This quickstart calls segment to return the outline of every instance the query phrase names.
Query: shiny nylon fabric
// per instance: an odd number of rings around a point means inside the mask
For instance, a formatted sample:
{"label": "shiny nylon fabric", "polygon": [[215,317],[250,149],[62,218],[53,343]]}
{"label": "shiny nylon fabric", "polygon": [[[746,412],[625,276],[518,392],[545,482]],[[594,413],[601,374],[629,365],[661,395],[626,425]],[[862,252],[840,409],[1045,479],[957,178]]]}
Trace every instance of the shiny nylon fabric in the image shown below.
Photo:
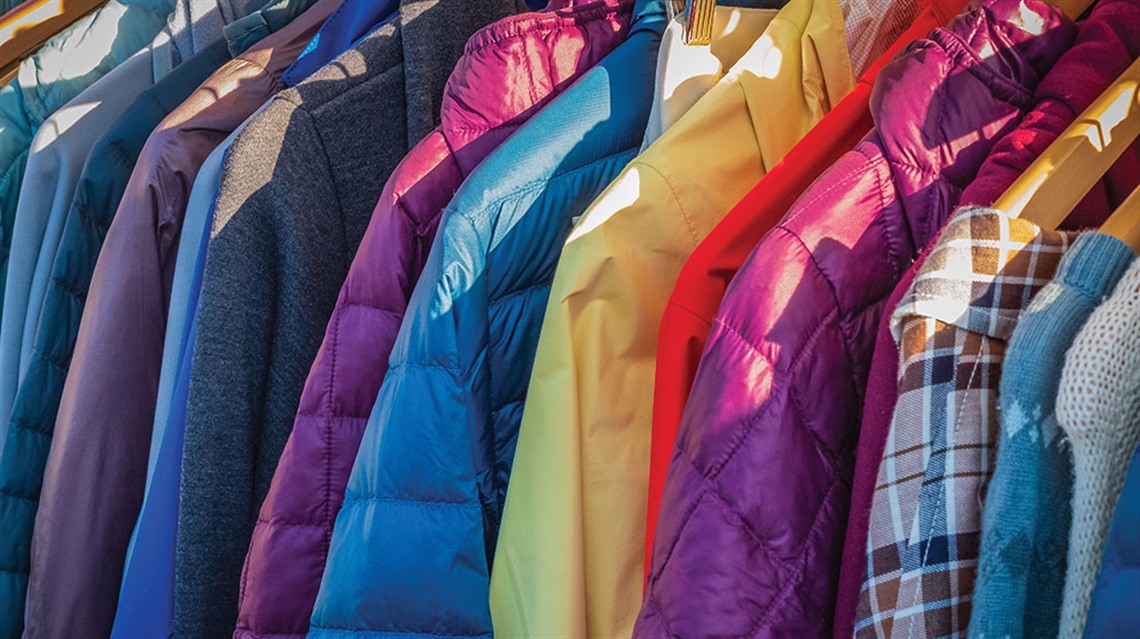
{"label": "shiny nylon fabric", "polygon": [[873,123],[868,104],[877,73],[906,46],[946,23],[966,4],[966,0],[932,0],[924,6],[914,24],[859,79],[854,89],[819,122],[741,201],[696,248],[683,267],[662,316],[658,339],[653,402],[653,418],[647,524],[645,574],[650,568],[661,494],[677,431],[708,334],[727,286],[758,241],[784,214],[813,181],[871,130]]}
{"label": "shiny nylon fabric", "polygon": [[707,343],[683,419],[666,479],[649,581],[635,636],[689,635],[716,636],[822,636],[830,633],[862,395],[875,330],[886,298],[900,274],[938,230],[995,140],[1012,128],[1031,103],[1032,89],[1068,44],[1075,28],[1058,11],[1033,0],[990,0],[912,45],[880,72],[870,102],[877,129],[836,162],[798,200],[779,225],[765,235],[731,283]]}
{"label": "shiny nylon fabric", "polygon": [[720,81],[624,171],[578,222],[563,251],[546,315],[531,380],[497,559],[500,570],[493,579],[492,602],[497,627],[510,636],[628,636],[641,604],[655,341],[661,314],[680,269],[693,249],[755,183],[853,87],[842,18],[837,2],[807,1],[786,4]]}
{"label": "shiny nylon fabric", "polygon": [[[1035,89],[1035,105],[1014,130],[995,144],[976,176],[962,194],[960,205],[990,206],[1058,136],[1117,78],[1140,50],[1140,29],[1129,29],[1140,17],[1138,0],[1100,0],[1089,18],[1081,22],[1075,41]],[[871,503],[897,397],[899,351],[890,332],[888,313],[879,324],[867,385],[852,488],[851,511],[843,554],[837,599],[835,639],[849,639],[853,634],[856,608],[866,569],[866,544]],[[1089,226],[1099,226],[1140,181],[1140,142],[1134,143],[1068,216],[1062,228],[1074,230]],[[925,255],[925,250],[898,282],[884,308],[894,309],[910,286]]]}
{"label": "shiny nylon fabric", "polygon": [[[41,521],[37,511],[58,408],[94,267],[107,229],[114,216],[136,160],[151,130],[211,73],[230,58],[225,41],[217,40],[139,96],[91,150],[64,226],[35,340],[36,346],[16,396],[0,462],[0,574],[19,591],[0,591],[0,601],[23,612],[27,577],[34,561],[32,543],[34,525],[69,526],[74,523],[65,515],[62,521]],[[18,625],[24,616],[18,613],[15,618]]]}
{"label": "shiny nylon fabric", "polygon": [[620,171],[640,147],[652,97],[653,65],[665,19],[661,1],[637,0],[628,39],[506,141],[471,174],[443,213],[442,223],[393,348],[388,371],[360,447],[334,531],[329,558],[314,611],[310,637],[433,635],[490,637],[493,633],[487,604],[488,580],[527,381],[555,264],[573,220]]}
{"label": "shiny nylon fabric", "polygon": [[327,543],[371,409],[387,368],[388,359],[413,288],[424,266],[445,205],[473,169],[519,127],[622,41],[627,34],[633,0],[594,0],[551,11],[508,17],[473,34],[444,91],[440,126],[409,152],[389,179],[345,281],[301,397],[298,414],[253,533],[242,582],[236,638],[304,636],[325,565]]}

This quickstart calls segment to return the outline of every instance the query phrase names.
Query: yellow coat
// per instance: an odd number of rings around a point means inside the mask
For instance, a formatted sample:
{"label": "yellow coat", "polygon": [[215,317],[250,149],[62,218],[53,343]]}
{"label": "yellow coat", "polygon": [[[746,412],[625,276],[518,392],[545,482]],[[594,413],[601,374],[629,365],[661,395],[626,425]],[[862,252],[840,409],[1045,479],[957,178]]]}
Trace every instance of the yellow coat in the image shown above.
{"label": "yellow coat", "polygon": [[725,77],[629,166],[586,211],[568,238],[558,265],[545,317],[528,394],[493,569],[490,598],[495,634],[502,637],[629,637],[641,603],[655,358],[659,322],[685,260],[712,229],[786,152],[854,86],[840,5],[832,0],[797,0],[787,4]]}

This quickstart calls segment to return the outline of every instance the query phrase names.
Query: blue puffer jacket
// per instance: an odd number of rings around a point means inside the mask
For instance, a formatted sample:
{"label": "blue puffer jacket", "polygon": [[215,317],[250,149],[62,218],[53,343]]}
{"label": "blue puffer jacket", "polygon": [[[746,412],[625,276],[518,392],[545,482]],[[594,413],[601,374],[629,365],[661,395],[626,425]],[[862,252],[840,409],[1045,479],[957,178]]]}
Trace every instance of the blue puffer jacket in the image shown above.
{"label": "blue puffer jacket", "polygon": [[665,21],[662,0],[638,0],[629,39],[525,125],[472,173],[450,203],[390,356],[390,367],[372,412],[336,523],[309,638],[339,638],[355,635],[481,637],[492,636],[488,597],[490,569],[526,391],[554,269],[573,221],[638,152],[649,112],[657,50]]}
{"label": "blue puffer jacket", "polygon": [[1138,636],[1136,606],[1140,599],[1140,447],[1138,447],[1132,459],[1129,471],[1117,507],[1109,539],[1094,592],[1084,634],[1085,639],[1101,639]]}

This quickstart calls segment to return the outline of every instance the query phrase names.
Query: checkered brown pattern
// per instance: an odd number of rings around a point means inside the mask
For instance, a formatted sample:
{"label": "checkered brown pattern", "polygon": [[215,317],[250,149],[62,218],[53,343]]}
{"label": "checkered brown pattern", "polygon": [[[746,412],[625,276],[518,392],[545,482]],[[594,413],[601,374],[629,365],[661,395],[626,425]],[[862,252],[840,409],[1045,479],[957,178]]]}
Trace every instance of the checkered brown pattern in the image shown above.
{"label": "checkered brown pattern", "polygon": [[892,318],[892,330],[900,347],[899,396],[879,474],[870,517],[867,566],[855,627],[856,638],[889,637],[924,639],[965,636],[968,625],[981,535],[982,503],[995,455],[999,424],[997,393],[1006,344],[1019,316],[1037,290],[1049,282],[1074,235],[1042,231],[1034,225],[991,209],[971,208],[959,210],[942,234]]}

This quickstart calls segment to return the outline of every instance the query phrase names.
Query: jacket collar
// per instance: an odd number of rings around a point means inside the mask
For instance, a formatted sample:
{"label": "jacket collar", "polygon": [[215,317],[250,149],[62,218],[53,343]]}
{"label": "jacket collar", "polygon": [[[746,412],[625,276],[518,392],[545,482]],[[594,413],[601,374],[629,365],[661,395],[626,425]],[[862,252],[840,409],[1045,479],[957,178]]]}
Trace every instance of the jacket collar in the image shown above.
{"label": "jacket collar", "polygon": [[1021,314],[1037,291],[1053,279],[1063,255],[1077,235],[1073,233],[1044,230],[1030,222],[991,208],[965,207],[955,213],[920,268],[911,287],[891,316],[891,330],[896,343],[900,342],[905,319],[910,316],[930,317],[965,330],[1003,340],[1009,339]]}
{"label": "jacket collar", "polygon": [[282,76],[286,86],[294,86],[348,49],[366,35],[387,22],[397,13],[399,4],[398,0],[344,0],[336,10],[323,24],[308,46]]}
{"label": "jacket collar", "polygon": [[[528,10],[524,0],[482,0],[475,2],[468,0],[401,0],[397,21],[400,29],[403,52],[407,113],[408,139],[410,144],[421,139],[431,132],[438,123],[444,86],[455,62],[463,55],[468,37],[481,27],[507,16]],[[456,28],[455,20],[477,27],[470,29]]]}
{"label": "jacket collar", "polygon": [[283,27],[313,5],[316,0],[271,0],[266,6],[224,26],[223,30],[231,57],[236,57],[267,36]]}
{"label": "jacket collar", "polygon": [[258,9],[265,4],[265,0],[174,0],[166,25],[151,45],[154,79],[162,78],[180,64],[208,46],[222,35],[225,26]]}

